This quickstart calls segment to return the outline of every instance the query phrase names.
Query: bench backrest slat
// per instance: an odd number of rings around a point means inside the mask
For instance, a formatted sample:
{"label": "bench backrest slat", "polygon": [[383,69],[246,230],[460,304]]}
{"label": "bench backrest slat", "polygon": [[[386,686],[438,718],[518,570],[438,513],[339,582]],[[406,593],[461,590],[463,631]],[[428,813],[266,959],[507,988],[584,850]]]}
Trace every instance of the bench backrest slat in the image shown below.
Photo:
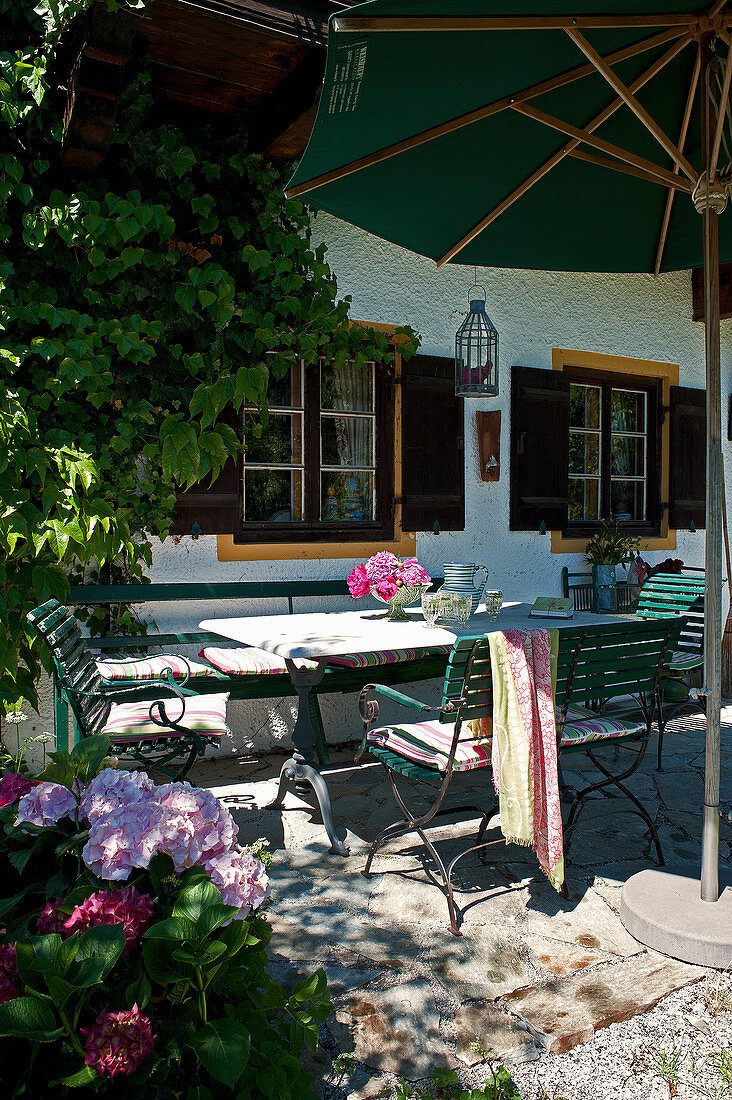
{"label": "bench backrest slat", "polygon": [[62,687],[66,689],[68,699],[79,727],[84,735],[90,735],[100,731],[104,725],[111,705],[103,696],[103,684],[95,663],[87,648],[78,623],[72,612],[56,600],[49,600],[42,606],[29,613],[28,620],[41,637],[45,640],[51,652],[57,676]]}
{"label": "bench backrest slat", "polygon": [[676,614],[682,614],[686,621],[677,644],[678,650],[700,655],[703,651],[705,599],[705,576],[703,572],[690,576],[686,574],[655,574],[646,581],[640,591],[636,613],[637,617],[646,619],[661,618]]}

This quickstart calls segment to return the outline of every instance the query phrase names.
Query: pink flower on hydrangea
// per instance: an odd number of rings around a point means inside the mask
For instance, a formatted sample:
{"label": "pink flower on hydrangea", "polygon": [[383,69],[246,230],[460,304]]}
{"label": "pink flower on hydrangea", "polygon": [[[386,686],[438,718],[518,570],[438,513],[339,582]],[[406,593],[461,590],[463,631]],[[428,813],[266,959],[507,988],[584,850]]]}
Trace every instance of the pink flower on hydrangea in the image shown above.
{"label": "pink flower on hydrangea", "polygon": [[41,826],[53,825],[65,817],[74,818],[77,810],[77,799],[71,791],[59,784],[48,782],[39,782],[27,793],[22,796],[19,802],[16,824],[26,823]]}
{"label": "pink flower on hydrangea", "polygon": [[212,882],[221,892],[225,904],[238,907],[239,911],[233,919],[244,919],[252,909],[257,909],[269,895],[270,886],[264,865],[249,853],[239,849],[235,849],[207,860],[204,866],[208,872]]}
{"label": "pink flower on hydrangea", "polygon": [[153,900],[149,895],[138,892],[133,885],[117,890],[107,890],[97,891],[75,907],[63,926],[67,936],[98,925],[121,925],[124,931],[125,939],[124,954],[128,953],[147,928],[153,915]]}
{"label": "pink flower on hydrangea", "polygon": [[91,823],[130,804],[139,802],[155,796],[156,786],[145,772],[119,771],[108,767],[94,777],[86,787],[81,798],[81,814]]}
{"label": "pink flower on hydrangea", "polygon": [[51,901],[47,902],[38,917],[36,923],[37,929],[40,934],[48,934],[61,933],[64,929],[64,925],[67,915],[61,908],[63,903],[61,899]]}
{"label": "pink flower on hydrangea", "polygon": [[401,566],[400,559],[390,552],[379,552],[371,557],[365,564],[365,571],[368,578],[372,583],[381,580],[389,578],[394,579]]}
{"label": "pink flower on hydrangea", "polygon": [[113,1078],[118,1074],[129,1075],[146,1059],[153,1050],[155,1037],[152,1032],[150,1019],[141,1013],[136,1003],[131,1010],[101,1013],[92,1026],[79,1029],[85,1038],[84,1045],[86,1053],[85,1063],[94,1068],[101,1077],[106,1073]]}
{"label": "pink flower on hydrangea", "polygon": [[386,577],[375,581],[373,588],[383,600],[391,600],[397,591],[399,586],[396,580]]}
{"label": "pink flower on hydrangea", "polygon": [[203,864],[207,858],[228,851],[236,841],[238,829],[228,809],[209,791],[193,788],[189,783],[174,783],[158,786],[135,782],[132,773],[116,772],[106,775],[101,783],[92,782],[82,798],[82,808],[90,824],[89,839],[82,852],[85,863],[97,876],[106,880],[125,880],[134,868],[144,869],[159,851],[172,857],[176,871]]}
{"label": "pink flower on hydrangea", "polygon": [[31,779],[19,773],[6,773],[0,780],[0,808],[13,804],[32,789],[36,785],[37,781]]}
{"label": "pink flower on hydrangea", "polygon": [[348,578],[347,583],[352,597],[356,599],[368,594],[371,590],[371,585],[364,564],[359,564],[351,573]]}
{"label": "pink flower on hydrangea", "polygon": [[11,943],[0,946],[0,1004],[16,998],[18,994],[15,983],[19,981],[19,976],[16,963],[16,951],[15,944]]}

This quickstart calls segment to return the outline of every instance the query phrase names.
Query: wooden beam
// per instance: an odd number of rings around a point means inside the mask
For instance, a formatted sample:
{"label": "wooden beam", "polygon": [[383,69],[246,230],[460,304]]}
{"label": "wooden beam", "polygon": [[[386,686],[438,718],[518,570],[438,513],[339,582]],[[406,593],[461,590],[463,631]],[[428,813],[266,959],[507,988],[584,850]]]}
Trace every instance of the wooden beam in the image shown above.
{"label": "wooden beam", "polygon": [[349,16],[336,16],[332,23],[334,30],[339,33],[348,33],[478,31],[497,31],[566,30],[570,28],[604,29],[623,28],[667,27],[674,26],[688,28],[698,22],[698,13],[676,13],[606,15],[546,16],[527,15],[523,16]]}
{"label": "wooden beam", "polygon": [[[574,138],[556,153],[472,229],[443,256],[437,262],[438,267],[448,262],[469,243],[495,220],[569,153],[579,145],[579,139]],[[634,92],[639,90],[692,41],[687,34],[681,41],[676,43],[637,77],[630,87]],[[588,132],[595,130],[614,114],[624,102],[618,97],[585,126]]]}
{"label": "wooden beam", "polygon": [[267,159],[291,159],[302,154],[308,139],[322,84],[325,66],[325,54],[321,50],[311,49],[297,65],[287,73],[273,91],[262,103],[253,116],[250,128],[252,148],[256,151],[266,151]]}
{"label": "wooden beam", "polygon": [[[603,139],[599,138],[592,133],[548,114],[526,104],[517,104],[513,109],[547,126],[558,130],[617,158],[644,170],[657,178],[659,182],[664,182],[669,186],[675,186],[679,180],[672,172],[648,160]],[[687,189],[690,193],[693,189],[690,182]]]}
{"label": "wooden beam", "polygon": [[[687,136],[698,84],[701,64],[701,55],[698,48],[681,126],[678,141],[679,148],[683,151]],[[658,275],[660,271],[676,190],[677,189],[669,188],[661,229],[653,274]],[[678,166],[674,169],[678,173]]]}
{"label": "wooden beam", "polygon": [[[501,98],[491,103],[424,130],[330,171],[321,174],[285,192],[287,198],[298,197],[326,184],[338,180],[464,127],[483,120],[510,107],[515,102],[522,102],[558,88],[596,72],[595,67],[590,62]],[[615,51],[607,56],[606,61],[614,64],[686,35],[685,29],[675,27]]]}
{"label": "wooden beam", "polygon": [[591,62],[625,103],[673,160],[685,173],[692,182],[696,183],[699,174],[690,163],[624,83],[582,34],[574,28],[569,28],[566,33]]}
{"label": "wooden beam", "polygon": [[[657,177],[635,166],[616,160],[604,157],[576,147],[567,154],[571,157],[606,169],[610,169],[648,181],[657,185],[660,182]],[[689,184],[677,178],[674,190],[681,190],[688,194],[691,189]],[[669,189],[673,186],[669,184]]]}

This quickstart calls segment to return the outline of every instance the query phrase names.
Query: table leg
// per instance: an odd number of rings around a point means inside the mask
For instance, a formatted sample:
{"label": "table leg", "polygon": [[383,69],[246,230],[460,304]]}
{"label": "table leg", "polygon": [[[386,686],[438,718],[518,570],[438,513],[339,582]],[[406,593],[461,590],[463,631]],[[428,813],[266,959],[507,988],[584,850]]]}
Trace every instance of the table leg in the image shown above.
{"label": "table leg", "polygon": [[294,751],[292,757],[286,761],[281,770],[277,795],[270,806],[275,807],[281,804],[288,787],[292,786],[298,794],[307,793],[309,787],[313,789],[319,805],[325,829],[331,844],[331,852],[344,856],[349,855],[349,850],[336,835],[329,792],[325,781],[319,772],[315,754],[315,735],[309,714],[309,693],[322,680],[327,663],[327,657],[318,661],[317,669],[309,670],[298,667],[291,659],[286,659],[286,664],[298,696],[298,711],[292,738]]}

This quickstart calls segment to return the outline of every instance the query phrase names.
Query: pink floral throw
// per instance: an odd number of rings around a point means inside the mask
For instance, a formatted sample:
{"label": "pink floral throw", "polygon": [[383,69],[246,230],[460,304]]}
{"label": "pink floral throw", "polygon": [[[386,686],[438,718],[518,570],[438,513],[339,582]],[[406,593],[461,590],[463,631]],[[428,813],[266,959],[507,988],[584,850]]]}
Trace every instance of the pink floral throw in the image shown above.
{"label": "pink floral throw", "polygon": [[494,780],[501,804],[502,831],[508,840],[531,844],[542,868],[554,887],[560,889],[564,880],[562,819],[559,794],[557,748],[552,676],[552,641],[556,650],[556,633],[545,629],[509,630],[489,635],[493,672],[494,716]]}

